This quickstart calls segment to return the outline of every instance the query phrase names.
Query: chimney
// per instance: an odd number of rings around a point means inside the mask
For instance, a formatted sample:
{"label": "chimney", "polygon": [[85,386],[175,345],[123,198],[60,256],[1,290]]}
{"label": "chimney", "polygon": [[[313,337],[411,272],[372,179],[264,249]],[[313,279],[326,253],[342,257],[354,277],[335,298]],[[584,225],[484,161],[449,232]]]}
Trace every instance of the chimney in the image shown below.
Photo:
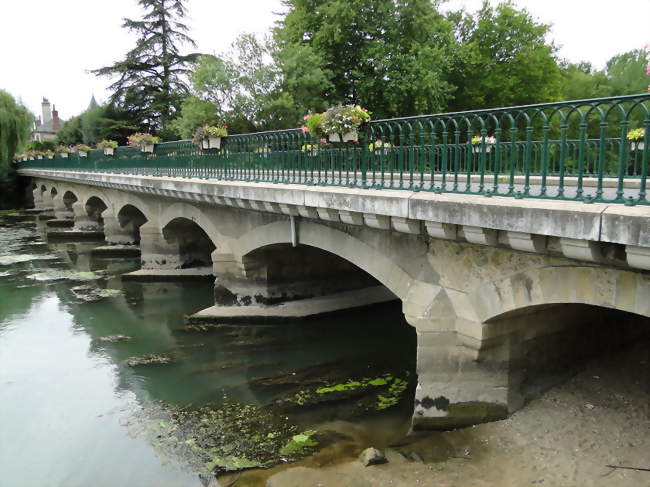
{"label": "chimney", "polygon": [[42,103],[43,125],[47,125],[52,119],[52,115],[50,102],[44,97]]}
{"label": "chimney", "polygon": [[58,112],[55,107],[55,105],[52,105],[52,129],[55,133],[59,131],[61,127],[61,123],[59,117]]}
{"label": "chimney", "polygon": [[36,129],[38,129],[42,126],[41,118],[40,114],[35,122]]}

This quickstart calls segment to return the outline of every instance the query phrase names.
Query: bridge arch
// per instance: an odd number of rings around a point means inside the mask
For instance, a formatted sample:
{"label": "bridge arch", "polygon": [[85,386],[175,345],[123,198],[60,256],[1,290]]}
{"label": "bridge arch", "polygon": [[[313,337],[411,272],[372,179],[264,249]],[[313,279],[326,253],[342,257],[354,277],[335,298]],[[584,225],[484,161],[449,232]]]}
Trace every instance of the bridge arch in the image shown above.
{"label": "bridge arch", "polygon": [[583,265],[568,265],[566,266],[552,266],[530,269],[495,281],[487,282],[475,289],[470,295],[479,319],[483,322],[490,322],[510,313],[528,308],[560,304],[582,304],[623,311],[650,318],[650,303],[647,298],[650,294],[650,277],[645,274],[617,269]]}
{"label": "bridge arch", "polygon": [[[339,257],[353,264],[370,275],[387,288],[400,299],[405,300],[408,288],[408,283],[413,279],[388,256],[359,239],[349,234],[331,227],[310,222],[300,221],[298,235],[299,244],[317,248]],[[292,244],[289,221],[284,220],[257,227],[241,236],[231,244],[231,250],[241,263],[247,254],[261,248],[279,244]]]}
{"label": "bridge arch", "polygon": [[137,206],[130,204],[126,204],[121,207],[117,213],[116,218],[121,230],[127,233],[134,243],[138,244],[140,241],[140,227],[149,220],[145,214]]}
{"label": "bridge arch", "polygon": [[180,218],[187,220],[194,223],[207,235],[214,246],[218,248],[221,241],[221,235],[211,218],[199,208],[193,205],[185,203],[175,203],[166,208],[159,217],[159,224],[161,229],[165,228],[174,220]]}
{"label": "bridge arch", "polygon": [[178,260],[180,268],[201,267],[212,267],[212,254],[216,249],[216,244],[204,229],[195,221],[189,218],[180,216],[172,219],[162,227],[162,234],[167,243],[173,246],[178,252]]}

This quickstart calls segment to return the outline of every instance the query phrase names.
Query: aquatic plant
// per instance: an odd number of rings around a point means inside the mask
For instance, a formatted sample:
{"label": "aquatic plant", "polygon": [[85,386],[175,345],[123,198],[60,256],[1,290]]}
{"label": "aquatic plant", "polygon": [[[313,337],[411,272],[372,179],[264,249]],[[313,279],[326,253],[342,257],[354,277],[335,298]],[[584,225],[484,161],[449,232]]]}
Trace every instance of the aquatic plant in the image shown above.
{"label": "aquatic plant", "polygon": [[228,404],[178,408],[168,405],[160,405],[158,409],[147,410],[145,420],[134,423],[148,438],[159,455],[183,466],[188,470],[201,474],[218,474],[252,468],[267,468],[285,461],[293,461],[310,454],[317,448],[316,431],[312,430],[302,432],[284,417],[269,409],[241,403],[226,403]]}

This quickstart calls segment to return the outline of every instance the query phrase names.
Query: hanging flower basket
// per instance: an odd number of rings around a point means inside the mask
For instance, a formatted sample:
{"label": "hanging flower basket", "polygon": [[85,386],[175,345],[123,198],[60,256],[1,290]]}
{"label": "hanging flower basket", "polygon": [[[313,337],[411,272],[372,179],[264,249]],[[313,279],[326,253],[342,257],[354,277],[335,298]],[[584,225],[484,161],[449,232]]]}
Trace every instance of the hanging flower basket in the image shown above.
{"label": "hanging flower basket", "polygon": [[61,158],[67,159],[69,155],[69,153],[67,152],[63,152],[59,153],[59,155]]}
{"label": "hanging flower basket", "polygon": [[643,141],[645,134],[645,128],[639,128],[628,131],[627,138],[630,142],[630,146],[631,150],[636,151],[640,151],[644,150],[645,146]]}
{"label": "hanging flower basket", "polygon": [[118,147],[118,143],[116,141],[110,140],[103,140],[97,144],[97,149],[103,150],[103,154],[106,156],[113,156],[114,154],[114,150]]}
{"label": "hanging flower basket", "polygon": [[643,151],[645,147],[644,142],[642,141],[637,141],[639,142],[632,141],[630,144],[631,150],[636,151]]}
{"label": "hanging flower basket", "polygon": [[329,108],[326,112],[319,114],[309,114],[304,117],[307,125],[302,129],[315,137],[327,136],[330,142],[358,142],[359,138],[358,131],[359,127],[370,120],[370,115],[367,110],[357,105],[349,105],[345,106],[340,105]]}
{"label": "hanging flower basket", "polygon": [[142,153],[153,153],[155,144],[159,142],[159,137],[157,137],[147,133],[135,133],[127,137],[127,144],[133,146],[138,146]]}
{"label": "hanging flower basket", "polygon": [[200,127],[196,130],[193,142],[205,149],[221,149],[222,142],[222,138],[226,138],[228,134],[227,130],[228,128],[227,124],[222,126],[206,126]]}
{"label": "hanging flower basket", "polygon": [[493,147],[496,143],[495,137],[491,136],[481,137],[483,136],[475,136],[471,138],[472,150],[475,153],[481,153],[483,146],[483,140],[485,143],[485,149],[486,153],[490,153]]}

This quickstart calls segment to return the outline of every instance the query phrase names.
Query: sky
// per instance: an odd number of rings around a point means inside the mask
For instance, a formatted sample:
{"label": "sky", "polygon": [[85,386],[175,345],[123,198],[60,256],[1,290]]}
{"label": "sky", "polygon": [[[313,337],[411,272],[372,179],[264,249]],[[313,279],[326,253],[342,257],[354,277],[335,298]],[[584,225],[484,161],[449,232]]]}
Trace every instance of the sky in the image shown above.
{"label": "sky", "polygon": [[[1,48],[0,87],[18,98],[35,113],[39,114],[41,98],[45,96],[57,107],[60,117],[66,119],[84,111],[93,93],[101,104],[108,98],[109,78],[92,76],[89,70],[108,65],[120,59],[133,46],[134,37],[121,27],[123,17],[138,18],[140,13],[136,0],[0,0],[0,44]],[[550,38],[559,48],[559,56],[574,62],[585,60],[600,70],[611,56],[650,44],[650,0],[513,0],[517,6],[525,8],[539,21],[552,25]],[[280,17],[276,14],[286,10],[281,0],[185,0],[189,15],[186,20],[199,52],[218,53],[226,51],[237,35],[242,32],[266,33]],[[463,8],[471,12],[479,8],[483,0],[448,0],[443,8],[447,10]],[[499,0],[489,0],[495,5]]]}

